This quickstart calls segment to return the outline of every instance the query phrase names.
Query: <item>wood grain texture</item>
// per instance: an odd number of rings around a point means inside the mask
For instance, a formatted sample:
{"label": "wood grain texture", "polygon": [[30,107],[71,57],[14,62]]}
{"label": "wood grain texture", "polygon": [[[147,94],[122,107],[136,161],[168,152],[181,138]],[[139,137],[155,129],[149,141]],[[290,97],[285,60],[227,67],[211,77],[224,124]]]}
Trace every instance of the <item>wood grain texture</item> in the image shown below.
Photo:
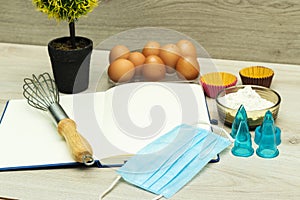
{"label": "wood grain texture", "polygon": [[[300,174],[299,170],[300,162],[300,124],[299,120],[300,116],[298,111],[299,105],[300,66],[296,65],[238,61],[214,59],[212,61],[216,68],[222,71],[230,72],[237,76],[240,69],[250,65],[262,65],[274,69],[275,75],[271,87],[281,95],[282,100],[278,117],[275,124],[282,129],[281,137],[282,143],[278,147],[280,155],[273,159],[263,159],[255,155],[248,158],[242,158],[233,156],[228,148],[221,153],[221,161],[216,164],[209,164],[190,182],[171,199],[174,200],[196,200],[200,199],[211,200],[222,200],[226,199],[237,200],[243,199],[252,200],[264,200],[283,199],[296,200],[300,199]],[[62,200],[72,200],[76,199],[95,200],[99,198],[100,193],[106,190],[116,177],[115,169],[81,168],[36,170],[0,172],[0,196],[22,199],[39,200],[57,199]],[[6,101],[13,98],[22,98],[22,90],[23,78],[29,76],[33,73],[51,72],[49,60],[45,46],[21,45],[0,43],[0,113],[3,109]],[[107,195],[105,199],[112,200],[131,199],[129,200],[152,199],[155,195],[128,184],[122,180],[117,185],[113,191]],[[92,62],[95,67],[93,71],[103,72],[100,66],[107,66],[108,52],[93,52]],[[213,118],[217,117],[214,99],[207,98],[210,111]],[[108,86],[106,76],[102,76],[99,81],[101,91]],[[253,141],[253,149],[258,148]]]}
{"label": "wood grain texture", "polygon": [[93,163],[93,151],[91,146],[87,140],[77,131],[76,122],[71,119],[65,118],[60,121],[57,125],[58,132],[65,140],[66,141],[73,158],[76,162],[78,162],[86,164]]}
{"label": "wood grain texture", "polygon": [[[105,0],[91,13],[86,17],[82,17],[77,24],[77,34],[91,38],[96,46],[108,38],[118,33],[135,28],[146,27],[158,27],[172,29],[187,35],[194,39],[204,47],[213,58],[289,63],[300,64],[300,2],[296,0],[200,0],[166,0],[162,1],[154,0]],[[0,25],[1,29],[0,36],[0,41],[5,42],[31,44],[45,45],[52,39],[61,36],[68,35],[68,28],[65,22],[61,22],[58,26],[54,20],[48,20],[47,16],[36,11],[29,0],[15,0],[0,4]],[[135,41],[136,35],[128,35],[129,41]],[[160,37],[169,38],[165,35]]]}

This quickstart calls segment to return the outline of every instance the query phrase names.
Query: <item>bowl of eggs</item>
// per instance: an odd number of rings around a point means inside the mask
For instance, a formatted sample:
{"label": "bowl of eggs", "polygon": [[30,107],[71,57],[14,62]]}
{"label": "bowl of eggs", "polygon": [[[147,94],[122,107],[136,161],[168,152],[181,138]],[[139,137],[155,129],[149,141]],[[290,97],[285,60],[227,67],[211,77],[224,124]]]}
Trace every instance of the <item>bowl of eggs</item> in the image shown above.
{"label": "bowl of eggs", "polygon": [[247,113],[249,127],[252,131],[258,126],[262,124],[265,113],[269,110],[272,113],[274,120],[277,118],[281,101],[280,95],[275,91],[269,88],[261,86],[253,85],[239,85],[237,86],[229,87],[219,92],[216,98],[217,109],[219,116],[220,120],[226,125],[231,126],[233,122],[238,109],[242,105],[244,106]]}
{"label": "bowl of eggs", "polygon": [[197,59],[197,53],[196,48],[192,42],[186,39],[182,39],[174,43],[162,44],[156,41],[146,41],[141,49],[130,51],[128,47],[119,44],[114,46],[110,51],[109,56],[109,65],[107,71],[109,81],[116,85],[121,83],[143,81],[163,81],[186,82],[192,82],[196,81],[200,73],[200,66]]}

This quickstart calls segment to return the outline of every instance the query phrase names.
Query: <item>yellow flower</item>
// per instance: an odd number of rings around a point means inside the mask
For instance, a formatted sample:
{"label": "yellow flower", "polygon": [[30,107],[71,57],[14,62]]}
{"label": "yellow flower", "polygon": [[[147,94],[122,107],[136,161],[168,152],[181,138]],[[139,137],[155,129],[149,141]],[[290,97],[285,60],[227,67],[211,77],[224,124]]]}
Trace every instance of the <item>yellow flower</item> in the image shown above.
{"label": "yellow flower", "polygon": [[82,16],[85,15],[90,12],[96,7],[98,6],[98,0],[32,0],[33,5],[40,11],[47,14],[49,18],[53,18],[57,20],[58,21],[65,20],[69,22],[73,22],[78,19]]}

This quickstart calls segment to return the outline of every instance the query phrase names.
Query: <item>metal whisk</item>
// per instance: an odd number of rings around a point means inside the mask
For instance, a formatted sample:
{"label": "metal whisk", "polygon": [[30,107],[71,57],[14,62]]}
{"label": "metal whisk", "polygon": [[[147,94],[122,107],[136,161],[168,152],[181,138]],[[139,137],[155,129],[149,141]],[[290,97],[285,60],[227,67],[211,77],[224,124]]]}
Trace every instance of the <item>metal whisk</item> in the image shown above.
{"label": "metal whisk", "polygon": [[68,145],[72,155],[75,161],[88,165],[92,165],[94,162],[93,156],[93,152],[91,147],[87,140],[78,133],[76,129],[76,123],[70,119],[59,103],[59,93],[54,80],[50,76],[48,73],[43,73],[38,76],[32,75],[32,79],[28,78],[24,78],[23,93],[24,97],[28,100],[28,104],[40,110],[49,111],[56,122],[58,127],[58,133],[64,137]]}

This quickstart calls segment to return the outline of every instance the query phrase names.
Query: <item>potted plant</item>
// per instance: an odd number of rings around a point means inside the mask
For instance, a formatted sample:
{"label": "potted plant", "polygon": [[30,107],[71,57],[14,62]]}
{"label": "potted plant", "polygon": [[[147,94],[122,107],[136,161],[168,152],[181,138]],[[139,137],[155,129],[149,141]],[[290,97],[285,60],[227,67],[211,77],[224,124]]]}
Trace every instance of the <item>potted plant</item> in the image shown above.
{"label": "potted plant", "polygon": [[89,68],[91,55],[93,47],[93,41],[87,38],[78,36],[75,35],[75,22],[82,16],[92,11],[98,4],[98,0],[32,0],[35,7],[40,11],[47,14],[49,18],[53,18],[59,21],[65,21],[68,23],[69,27],[70,36],[56,38],[48,43],[48,51],[50,58],[54,77],[59,91],[63,93],[78,93],[88,88],[89,80]]}

